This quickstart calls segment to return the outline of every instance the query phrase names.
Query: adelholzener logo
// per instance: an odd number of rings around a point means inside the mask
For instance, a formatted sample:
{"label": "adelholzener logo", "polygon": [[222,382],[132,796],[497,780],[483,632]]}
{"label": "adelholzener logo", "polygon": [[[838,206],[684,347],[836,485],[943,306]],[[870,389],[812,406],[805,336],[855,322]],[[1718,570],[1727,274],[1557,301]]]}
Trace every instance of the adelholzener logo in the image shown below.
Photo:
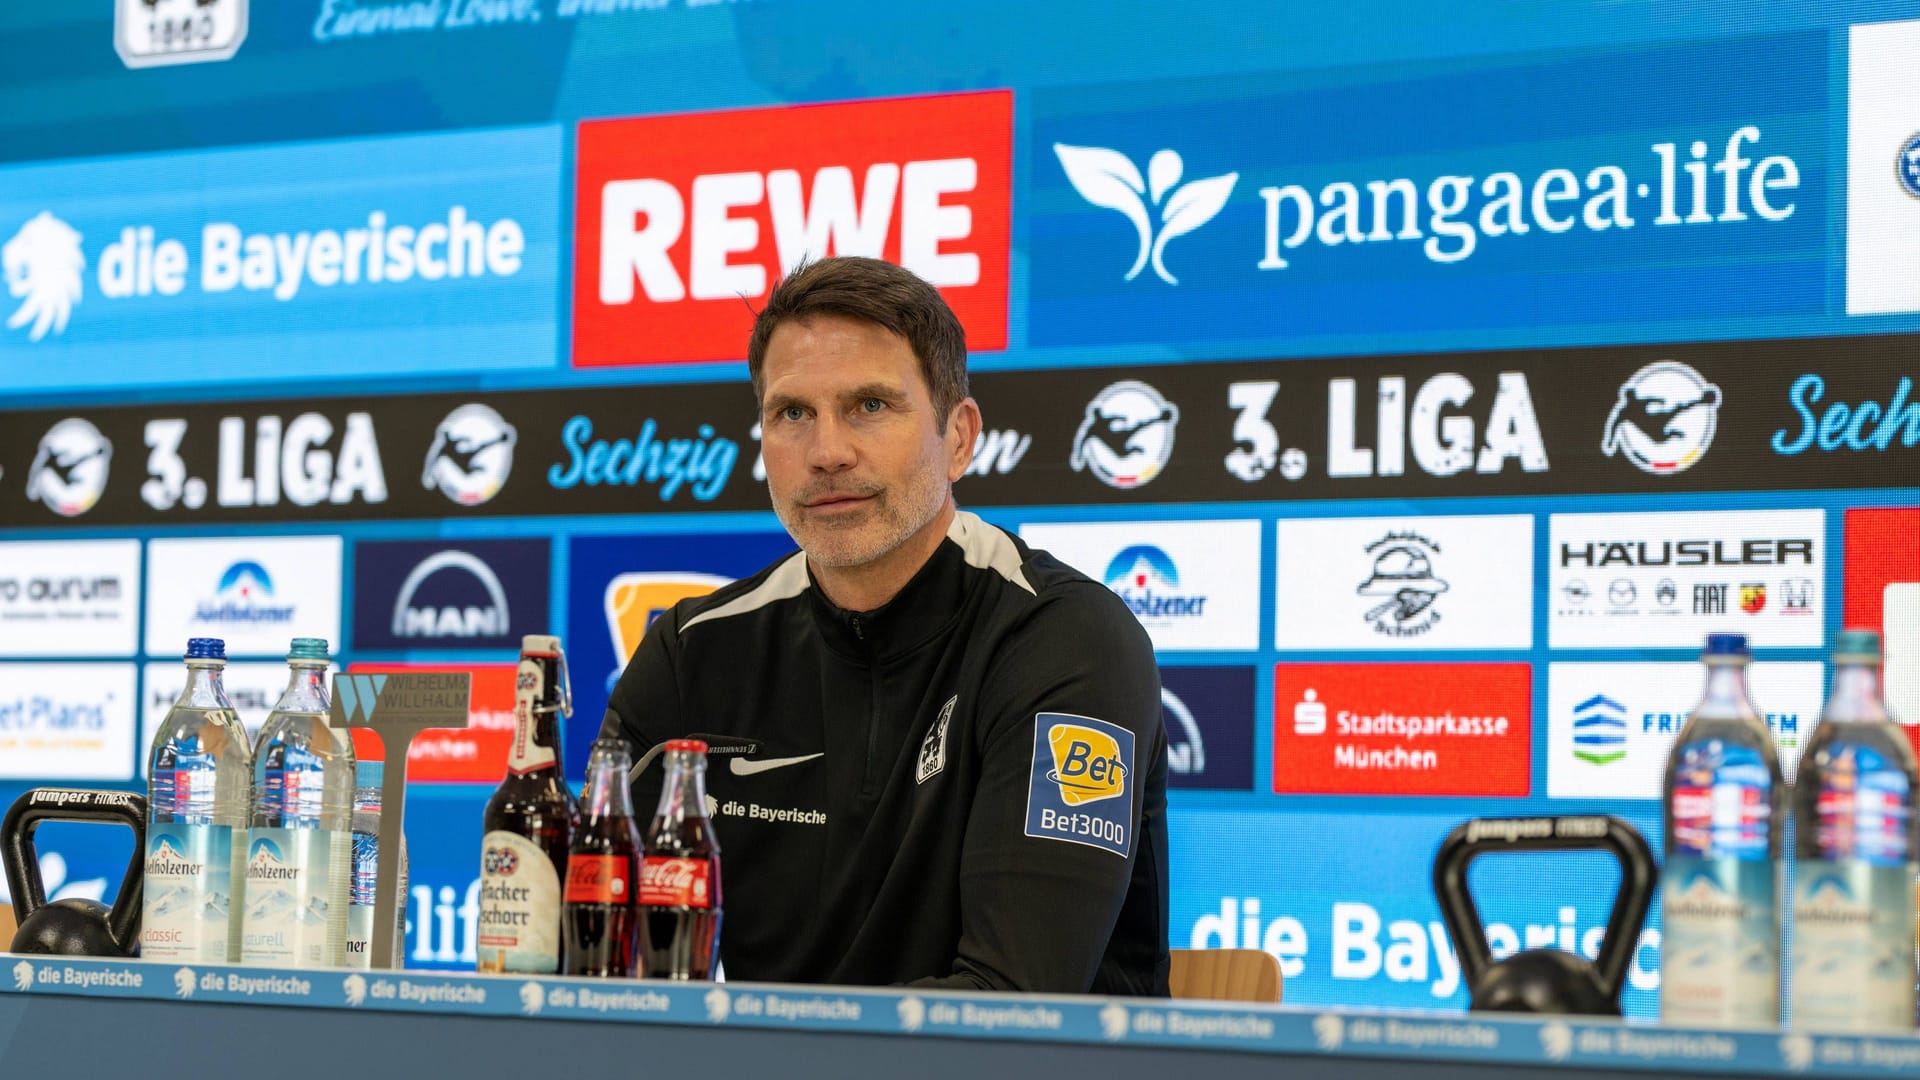
{"label": "adelholzener logo", "polygon": [[1710,448],[1716,431],[1718,410],[1723,401],[1721,391],[1692,367],[1676,361],[1660,361],[1641,368],[1622,385],[1603,432],[1601,448],[1607,456],[1621,456],[1645,472],[1657,475],[1676,474],[1694,465]]}
{"label": "adelholzener logo", "polygon": [[194,612],[194,619],[200,623],[257,625],[268,624],[291,624],[296,606],[273,604],[274,586],[271,575],[261,563],[249,559],[233,562],[222,574],[213,597],[200,601]]}
{"label": "adelholzener logo", "polygon": [[[466,551],[445,550],[423,559],[408,575],[397,594],[392,614],[391,631],[396,638],[441,640],[506,636],[511,625],[509,601],[497,575],[485,561]],[[464,579],[467,588],[482,603],[432,605],[415,602],[422,585],[431,578],[441,573]]]}
{"label": "adelholzener logo", "polygon": [[1123,599],[1136,616],[1143,620],[1196,618],[1203,615],[1208,596],[1182,593],[1178,567],[1163,549],[1150,545],[1133,545],[1122,550],[1111,559],[1104,575],[1104,582]]}
{"label": "adelholzener logo", "polygon": [[1089,403],[1074,439],[1069,463],[1074,471],[1088,471],[1108,486],[1125,490],[1148,484],[1164,469],[1172,454],[1179,417],[1179,409],[1147,383],[1126,379],[1103,388]]}
{"label": "adelholzener logo", "polygon": [[1163,148],[1150,157],[1145,177],[1128,157],[1112,149],[1054,144],[1053,148],[1072,186],[1088,203],[1120,212],[1135,228],[1139,244],[1136,259],[1123,278],[1132,282],[1148,264],[1162,281],[1176,286],[1179,282],[1163,263],[1164,251],[1169,240],[1193,231],[1217,216],[1229,200],[1240,174],[1232,173],[1180,183],[1185,166],[1179,153]]}
{"label": "adelholzener logo", "polygon": [[1625,758],[1627,741],[1626,707],[1602,694],[1596,694],[1575,706],[1573,726],[1573,753],[1575,758],[1596,765],[1608,765]]}
{"label": "adelholzener logo", "polygon": [[235,54],[247,35],[248,0],[116,0],[115,48],[125,65],[130,68],[226,60]]}
{"label": "adelholzener logo", "polygon": [[1373,559],[1370,575],[1355,589],[1360,596],[1384,598],[1382,602],[1367,610],[1362,618],[1380,634],[1398,638],[1411,637],[1426,633],[1441,621],[1441,613],[1433,608],[1438,597],[1449,590],[1449,583],[1435,574],[1433,563],[1442,552],[1437,542],[1412,531],[1394,531],[1368,545],[1365,550]]}
{"label": "adelholzener logo", "polygon": [[487,502],[502,489],[511,472],[517,432],[496,410],[484,404],[470,403],[455,408],[440,422],[426,457],[421,482],[427,490],[438,490],[454,503],[471,506]]}
{"label": "adelholzener logo", "polygon": [[29,500],[36,500],[63,517],[77,517],[92,509],[102,496],[108,479],[112,448],[110,441],[91,423],[82,418],[67,418],[56,423],[41,440],[28,474],[25,491]]}

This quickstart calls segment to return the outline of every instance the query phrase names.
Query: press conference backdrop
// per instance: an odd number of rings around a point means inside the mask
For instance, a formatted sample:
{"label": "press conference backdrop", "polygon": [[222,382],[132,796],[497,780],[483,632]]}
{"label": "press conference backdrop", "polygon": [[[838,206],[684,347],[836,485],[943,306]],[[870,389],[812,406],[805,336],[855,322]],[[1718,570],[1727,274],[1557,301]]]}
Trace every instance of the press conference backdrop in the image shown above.
{"label": "press conference backdrop", "polygon": [[[859,253],[897,260],[938,285],[966,325],[985,428],[959,500],[1126,596],[1157,647],[1170,743],[1173,944],[1264,948],[1280,957],[1293,1003],[1463,1008],[1466,996],[1429,887],[1429,861],[1450,826],[1475,814],[1617,812],[1659,842],[1658,781],[1668,746],[1701,685],[1693,654],[1710,629],[1750,635],[1757,698],[1791,764],[1824,695],[1823,644],[1841,624],[1884,628],[1894,709],[1920,720],[1920,83],[1920,9],[1894,2],[1199,5],[607,0],[91,0],[0,8],[0,799],[40,782],[141,788],[145,742],[179,688],[186,637],[226,637],[234,699],[256,724],[276,697],[290,635],[326,635],[341,664],[448,666],[475,672],[474,728],[414,744],[409,965],[458,968],[474,961],[479,809],[502,768],[518,635],[556,629],[569,645],[575,701],[565,763],[577,779],[612,681],[654,615],[792,550],[768,508],[743,357],[750,305],[802,254]],[[1603,861],[1569,856],[1555,865],[1491,861],[1474,873],[1495,950],[1550,942],[1593,954],[1617,877]],[[111,832],[50,825],[42,846],[49,885],[82,896],[108,890],[130,847]],[[1626,1008],[1653,1015],[1660,935],[1657,911],[1633,959]]]}

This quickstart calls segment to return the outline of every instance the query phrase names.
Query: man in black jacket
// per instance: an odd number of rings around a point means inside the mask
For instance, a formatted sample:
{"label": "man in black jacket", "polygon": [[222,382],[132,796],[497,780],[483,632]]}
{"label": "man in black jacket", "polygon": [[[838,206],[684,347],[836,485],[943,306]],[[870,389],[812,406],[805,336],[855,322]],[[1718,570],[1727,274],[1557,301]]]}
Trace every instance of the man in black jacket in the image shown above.
{"label": "man in black jacket", "polygon": [[[723,965],[730,979],[1164,996],[1168,977],[1166,754],[1157,670],[1148,635],[1111,591],[955,505],[950,485],[966,471],[982,419],[967,391],[964,331],[938,292],[908,271],[874,259],[840,257],[798,267],[773,292],[754,327],[748,352],[772,507],[802,550],[709,596],[676,604],[650,627],[614,689],[602,734],[624,737],[637,753],[687,732],[721,732],[758,744],[750,755],[715,759],[708,776],[709,806],[724,853]],[[636,781],[636,809],[650,817],[662,780],[656,767]]]}

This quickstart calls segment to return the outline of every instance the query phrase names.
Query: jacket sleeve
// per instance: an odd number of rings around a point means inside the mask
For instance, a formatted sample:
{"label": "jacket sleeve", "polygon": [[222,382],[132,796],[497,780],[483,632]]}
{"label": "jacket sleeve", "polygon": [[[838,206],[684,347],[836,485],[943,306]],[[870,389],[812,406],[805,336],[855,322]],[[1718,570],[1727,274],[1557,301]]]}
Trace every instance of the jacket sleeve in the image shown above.
{"label": "jacket sleeve", "polygon": [[[618,737],[627,743],[635,764],[654,745],[683,733],[675,659],[679,606],[664,612],[644,634],[613,689],[598,738]],[[658,800],[663,778],[661,769],[656,764],[635,780],[632,789],[635,813],[643,821],[650,819]]]}
{"label": "jacket sleeve", "polygon": [[[1059,589],[1003,643],[981,689],[976,732],[981,768],[964,836],[960,877],[960,938],[951,973],[914,983],[933,988],[1085,993],[1092,987],[1146,843],[1164,843],[1165,738],[1161,728],[1159,679],[1150,641],[1130,612],[1108,591],[1088,581]],[[1163,853],[1152,851],[1145,866],[1158,874]]]}

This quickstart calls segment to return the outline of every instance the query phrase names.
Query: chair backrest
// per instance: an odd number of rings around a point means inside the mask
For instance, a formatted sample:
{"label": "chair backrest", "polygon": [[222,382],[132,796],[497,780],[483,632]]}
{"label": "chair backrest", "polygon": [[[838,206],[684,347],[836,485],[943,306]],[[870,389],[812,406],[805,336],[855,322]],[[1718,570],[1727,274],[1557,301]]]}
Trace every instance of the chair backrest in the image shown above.
{"label": "chair backrest", "polygon": [[1277,960],[1265,951],[1249,949],[1172,949],[1171,954],[1170,987],[1173,998],[1278,1003],[1282,998],[1283,979]]}
{"label": "chair backrest", "polygon": [[13,909],[10,904],[0,904],[0,952],[7,951],[16,930],[16,924]]}

